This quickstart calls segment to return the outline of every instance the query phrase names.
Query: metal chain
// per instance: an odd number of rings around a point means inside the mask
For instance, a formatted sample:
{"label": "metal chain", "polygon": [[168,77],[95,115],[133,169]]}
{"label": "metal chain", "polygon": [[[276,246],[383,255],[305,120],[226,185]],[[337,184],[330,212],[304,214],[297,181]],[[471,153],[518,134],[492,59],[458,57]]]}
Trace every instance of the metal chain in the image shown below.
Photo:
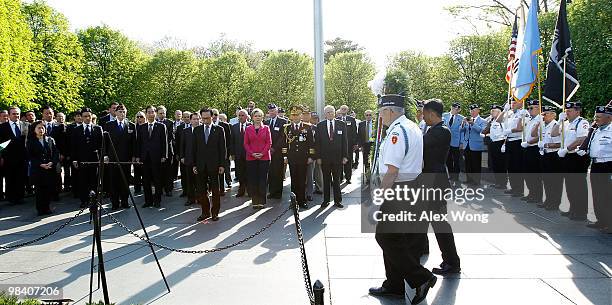
{"label": "metal chain", "polygon": [[201,250],[191,250],[179,249],[170,247],[148,240],[144,237],[135,232],[122,223],[118,220],[103,207],[100,204],[100,207],[104,212],[113,222],[130,234],[144,242],[159,248],[174,252],[180,253],[191,254],[205,254],[217,252],[235,247],[259,235],[265,231],[284,216],[291,208],[291,205],[287,208],[279,215],[273,220],[257,231],[245,238],[231,244],[216,248]]}
{"label": "metal chain", "polygon": [[77,218],[87,209],[90,207],[85,207],[83,208],[82,208],[73,216],[64,223],[52,231],[44,235],[32,240],[27,241],[22,243],[5,246],[0,245],[0,250],[8,250],[22,247],[35,243],[51,236],[58,232],[74,221]]}
{"label": "metal chain", "polygon": [[299,245],[301,257],[301,262],[305,286],[308,297],[311,305],[315,304],[314,292],[312,287],[308,265],[306,255],[302,229],[299,214],[298,207],[294,207],[294,216],[296,227],[297,237]]}

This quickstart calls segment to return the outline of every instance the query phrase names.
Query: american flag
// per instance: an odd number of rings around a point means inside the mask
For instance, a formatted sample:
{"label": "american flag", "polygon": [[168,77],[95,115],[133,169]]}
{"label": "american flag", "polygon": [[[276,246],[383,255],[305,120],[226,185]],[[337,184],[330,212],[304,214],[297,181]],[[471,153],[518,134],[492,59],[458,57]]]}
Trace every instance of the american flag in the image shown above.
{"label": "american flag", "polygon": [[513,26],[512,34],[509,49],[507,68],[507,72],[505,76],[506,82],[510,83],[515,69],[518,64],[518,60],[516,57],[516,51],[518,31],[517,24],[517,16],[515,13],[515,20]]}

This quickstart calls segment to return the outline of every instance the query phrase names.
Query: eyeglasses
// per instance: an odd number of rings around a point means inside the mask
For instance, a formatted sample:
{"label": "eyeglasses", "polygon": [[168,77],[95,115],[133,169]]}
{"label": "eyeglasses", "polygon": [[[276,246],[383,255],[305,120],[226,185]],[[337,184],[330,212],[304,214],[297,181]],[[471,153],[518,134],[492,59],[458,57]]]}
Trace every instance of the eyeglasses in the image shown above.
{"label": "eyeglasses", "polygon": [[144,118],[144,116],[137,116],[137,118]]}

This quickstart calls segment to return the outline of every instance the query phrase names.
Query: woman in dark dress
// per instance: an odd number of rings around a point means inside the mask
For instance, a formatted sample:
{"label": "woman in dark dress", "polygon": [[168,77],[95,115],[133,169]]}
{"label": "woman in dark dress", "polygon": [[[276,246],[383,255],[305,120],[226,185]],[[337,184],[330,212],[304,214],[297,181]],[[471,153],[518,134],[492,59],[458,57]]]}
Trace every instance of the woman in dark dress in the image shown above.
{"label": "woman in dark dress", "polygon": [[26,144],[27,153],[27,157],[29,161],[30,175],[30,181],[35,187],[36,208],[39,216],[53,214],[50,205],[51,196],[55,187],[56,180],[57,167],[59,160],[59,154],[53,138],[47,136],[45,124],[41,121],[36,121],[29,127],[30,135]]}

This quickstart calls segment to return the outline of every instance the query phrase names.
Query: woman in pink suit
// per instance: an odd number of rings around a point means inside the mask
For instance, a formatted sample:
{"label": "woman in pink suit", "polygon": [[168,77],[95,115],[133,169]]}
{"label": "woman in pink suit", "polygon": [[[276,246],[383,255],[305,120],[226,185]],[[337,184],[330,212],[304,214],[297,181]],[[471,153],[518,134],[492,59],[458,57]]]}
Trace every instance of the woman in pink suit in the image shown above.
{"label": "woman in pink suit", "polygon": [[268,183],[268,173],[271,155],[270,150],[272,144],[271,135],[269,127],[263,124],[264,112],[260,109],[256,108],[251,112],[253,124],[246,128],[244,138],[244,147],[246,154],[246,167],[248,180],[247,188],[252,200],[253,208],[258,209],[262,209],[266,202],[266,190]]}

